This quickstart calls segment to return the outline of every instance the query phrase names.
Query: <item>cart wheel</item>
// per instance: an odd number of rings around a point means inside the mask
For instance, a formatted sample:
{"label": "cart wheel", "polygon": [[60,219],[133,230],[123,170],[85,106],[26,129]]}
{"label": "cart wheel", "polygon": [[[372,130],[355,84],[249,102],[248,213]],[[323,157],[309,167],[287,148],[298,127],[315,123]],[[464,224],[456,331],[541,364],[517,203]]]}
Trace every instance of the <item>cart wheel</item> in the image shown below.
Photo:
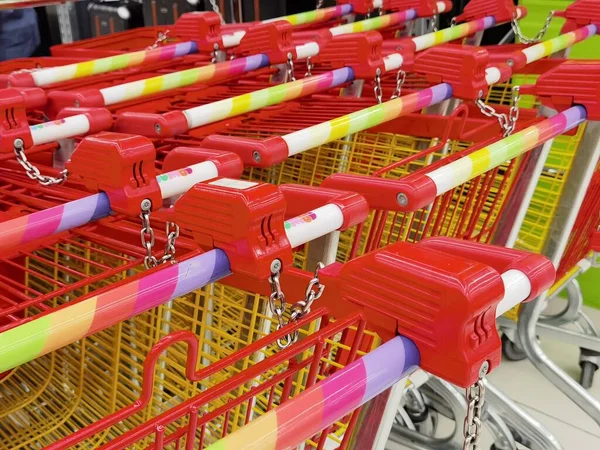
{"label": "cart wheel", "polygon": [[502,337],[502,351],[504,356],[510,361],[518,361],[525,360],[526,356],[525,352],[521,349],[504,334]]}
{"label": "cart wheel", "polygon": [[587,361],[580,361],[581,371],[580,377],[580,381],[581,386],[587,389],[591,388],[596,370],[599,368],[593,362]]}

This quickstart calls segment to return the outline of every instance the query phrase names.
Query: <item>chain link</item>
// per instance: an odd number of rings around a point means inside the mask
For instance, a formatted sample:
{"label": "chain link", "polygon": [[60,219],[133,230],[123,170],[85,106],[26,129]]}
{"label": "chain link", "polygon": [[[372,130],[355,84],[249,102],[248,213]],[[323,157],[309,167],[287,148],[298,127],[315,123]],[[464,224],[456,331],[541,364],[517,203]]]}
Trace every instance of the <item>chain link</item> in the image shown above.
{"label": "chain link", "polygon": [[489,369],[489,364],[486,360],[480,371],[480,376],[478,382],[466,389],[467,410],[467,414],[464,421],[464,428],[463,432],[464,436],[463,446],[463,450],[477,450],[482,430],[482,420],[483,410],[485,403],[485,397],[486,389],[483,380]]}
{"label": "chain link", "polygon": [[493,117],[497,119],[503,131],[503,136],[506,137],[510,136],[516,127],[519,116],[519,108],[518,104],[520,100],[520,87],[515,85],[512,89],[512,103],[508,115],[503,113],[497,113],[494,107],[487,104],[480,98],[474,102],[476,103],[482,114],[488,117]]}
{"label": "chain link", "polygon": [[456,26],[457,24],[457,19],[458,18],[455,17],[451,18],[450,25],[451,28]]}
{"label": "chain link", "polygon": [[313,76],[312,75],[312,70],[314,67],[313,63],[312,62],[312,58],[309,56],[306,61],[307,69],[307,71],[304,76],[307,77]]}
{"label": "chain link", "polygon": [[382,96],[381,77],[381,73],[380,69],[377,69],[376,75],[374,81],[374,94],[378,104],[382,104]]}
{"label": "chain link", "polygon": [[431,31],[433,32],[437,32],[438,30],[438,25],[439,15],[437,11],[437,10],[433,12],[431,22]]}
{"label": "chain link", "polygon": [[219,45],[215,43],[214,46],[213,50],[211,53],[211,63],[214,64],[216,63],[218,59],[217,57],[219,50]]}
{"label": "chain link", "polygon": [[38,168],[28,161],[23,148],[24,144],[21,139],[16,139],[14,142],[14,151],[16,158],[19,163],[25,170],[27,176],[32,180],[38,181],[41,185],[46,186],[58,185],[64,183],[68,177],[68,173],[67,169],[62,170],[56,178],[54,177],[43,175]]}
{"label": "chain link", "polygon": [[401,69],[399,69],[396,76],[396,85],[395,89],[390,98],[390,99],[394,99],[400,97],[401,93],[401,90],[406,78],[406,73]]}
{"label": "chain link", "polygon": [[317,11],[319,9],[323,6],[324,0],[318,0],[316,6]]}
{"label": "chain link", "polygon": [[146,255],[144,258],[144,265],[147,270],[170,261],[175,264],[176,242],[180,231],[178,225],[172,222],[166,222],[166,230],[167,240],[165,245],[164,254],[159,260],[153,254],[153,249],[155,242],[155,234],[150,222],[151,204],[150,200],[147,199],[141,202],[141,211],[140,215],[142,226],[140,233],[142,245],[146,251]]}
{"label": "chain link", "polygon": [[294,70],[293,54],[289,53],[288,52],[287,59],[287,77],[286,81],[288,82],[292,81],[296,81]]}
{"label": "chain link", "polygon": [[168,35],[171,31],[168,29],[163,33],[164,32],[159,32],[157,37],[154,43],[146,48],[148,49],[146,50],[152,50],[159,47],[162,43],[168,39]]}
{"label": "chain link", "polygon": [[[269,307],[272,312],[278,319],[277,330],[278,330],[299,320],[311,311],[312,304],[322,296],[325,286],[319,282],[319,272],[325,265],[319,261],[315,270],[313,278],[309,282],[306,291],[304,299],[293,304],[290,309],[290,317],[286,323],[284,317],[287,307],[284,294],[281,288],[279,279],[280,275],[280,269],[273,271],[269,280],[272,292],[269,298]],[[283,349],[296,342],[299,335],[298,329],[284,338],[277,340],[278,346]]]}
{"label": "chain link", "polygon": [[214,13],[218,14],[219,17],[222,25],[226,23],[221,12],[219,7],[217,4],[216,0],[209,0]]}
{"label": "chain link", "polygon": [[529,38],[523,35],[522,31],[518,22],[517,15],[516,11],[511,22],[511,26],[514,33],[521,43],[528,44],[532,44],[540,42],[543,38],[548,30],[550,24],[555,13],[553,10],[549,12],[544,24],[540,30],[535,37]]}

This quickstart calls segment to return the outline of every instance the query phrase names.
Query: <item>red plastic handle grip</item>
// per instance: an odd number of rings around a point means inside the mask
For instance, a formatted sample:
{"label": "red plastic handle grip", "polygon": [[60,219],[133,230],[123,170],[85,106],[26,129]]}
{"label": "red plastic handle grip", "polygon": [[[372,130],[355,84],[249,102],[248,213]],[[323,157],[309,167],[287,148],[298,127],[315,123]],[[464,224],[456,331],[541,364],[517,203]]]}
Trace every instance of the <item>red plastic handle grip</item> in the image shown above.
{"label": "red plastic handle grip", "polygon": [[531,284],[531,292],[525,302],[532,300],[549,288],[554,282],[556,275],[556,271],[552,263],[545,257],[539,254],[486,244],[453,239],[445,237],[435,237],[422,240],[419,245],[459,256],[486,264],[501,273],[514,269],[521,271],[527,276]]}
{"label": "red plastic handle grip", "polygon": [[293,217],[299,216],[309,211],[328,204],[334,204],[340,208],[344,216],[344,221],[340,230],[342,231],[363,222],[367,217],[369,213],[369,205],[364,197],[354,192],[342,191],[320,187],[291,184],[286,184],[279,187],[285,198],[287,206],[285,215],[286,219]]}

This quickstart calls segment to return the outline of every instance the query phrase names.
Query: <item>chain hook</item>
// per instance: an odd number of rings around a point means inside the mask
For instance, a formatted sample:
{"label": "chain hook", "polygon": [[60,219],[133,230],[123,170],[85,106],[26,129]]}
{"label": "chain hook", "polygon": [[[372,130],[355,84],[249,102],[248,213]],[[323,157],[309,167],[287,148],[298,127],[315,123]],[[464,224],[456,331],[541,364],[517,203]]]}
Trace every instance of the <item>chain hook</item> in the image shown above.
{"label": "chain hook", "polygon": [[438,27],[439,15],[437,9],[434,11],[433,12],[432,17],[430,23],[431,21],[431,32],[436,32],[438,31]]}
{"label": "chain hook", "polygon": [[175,263],[176,245],[176,241],[179,236],[180,231],[178,225],[172,222],[166,222],[166,234],[167,238],[163,256],[159,259],[153,255],[153,249],[155,242],[155,234],[150,222],[150,217],[152,206],[152,202],[148,199],[144,199],[141,203],[141,208],[140,217],[142,224],[140,232],[142,245],[146,251],[144,259],[144,266],[148,269],[156,267],[167,262]]}
{"label": "chain hook", "polygon": [[382,97],[381,76],[381,71],[378,67],[374,81],[374,94],[378,104],[382,104]]}
{"label": "chain hook", "polygon": [[287,58],[287,75],[286,80],[287,82],[292,81],[296,81],[294,70],[293,55],[290,53],[288,53]]}
{"label": "chain hook", "polygon": [[555,13],[555,11],[551,10],[546,18],[545,23],[535,37],[531,38],[524,36],[518,21],[517,12],[515,11],[511,22],[511,26],[514,33],[521,43],[528,44],[532,44],[540,42],[544,37],[548,30],[550,24]]}
{"label": "chain hook", "polygon": [[313,63],[312,62],[312,58],[309,56],[306,61],[307,69],[307,71],[304,76],[307,77],[313,76],[312,75],[312,70],[314,67]]}
{"label": "chain hook", "polygon": [[401,93],[401,90],[406,78],[406,72],[401,69],[399,69],[396,75],[396,85],[395,89],[390,98],[390,99],[394,99],[400,97]]}
{"label": "chain hook", "polygon": [[146,50],[152,50],[156,48],[161,44],[168,39],[168,35],[170,32],[169,28],[168,30],[167,28],[163,34],[163,32],[159,32],[157,37],[154,43],[146,48],[148,49]]}
{"label": "chain hook", "polygon": [[60,172],[58,177],[52,177],[41,174],[40,170],[27,159],[24,150],[24,144],[22,139],[18,138],[13,142],[15,156],[20,165],[24,168],[27,176],[32,180],[38,181],[41,185],[46,186],[59,185],[65,182],[68,177],[68,171],[66,168]]}

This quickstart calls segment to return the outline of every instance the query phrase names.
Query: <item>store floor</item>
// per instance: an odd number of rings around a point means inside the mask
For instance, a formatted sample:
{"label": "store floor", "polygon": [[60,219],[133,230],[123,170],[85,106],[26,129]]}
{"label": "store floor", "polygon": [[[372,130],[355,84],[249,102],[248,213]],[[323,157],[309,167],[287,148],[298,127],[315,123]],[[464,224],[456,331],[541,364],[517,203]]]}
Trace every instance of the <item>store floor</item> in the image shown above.
{"label": "store floor", "polygon": [[[504,361],[502,365],[490,375],[490,380],[530,414],[544,425],[559,441],[562,445],[564,450],[600,450],[600,427],[556,388],[527,361],[515,362]],[[552,360],[573,377],[579,379],[578,350],[572,346],[555,341],[542,342],[543,348]],[[600,399],[600,371],[597,371],[593,386],[589,391],[595,398]],[[600,310],[585,308],[587,312],[595,323],[600,326]],[[489,450],[491,443],[490,436],[486,434],[482,437],[481,450]],[[390,443],[386,449],[390,450],[405,450],[405,447]]]}

